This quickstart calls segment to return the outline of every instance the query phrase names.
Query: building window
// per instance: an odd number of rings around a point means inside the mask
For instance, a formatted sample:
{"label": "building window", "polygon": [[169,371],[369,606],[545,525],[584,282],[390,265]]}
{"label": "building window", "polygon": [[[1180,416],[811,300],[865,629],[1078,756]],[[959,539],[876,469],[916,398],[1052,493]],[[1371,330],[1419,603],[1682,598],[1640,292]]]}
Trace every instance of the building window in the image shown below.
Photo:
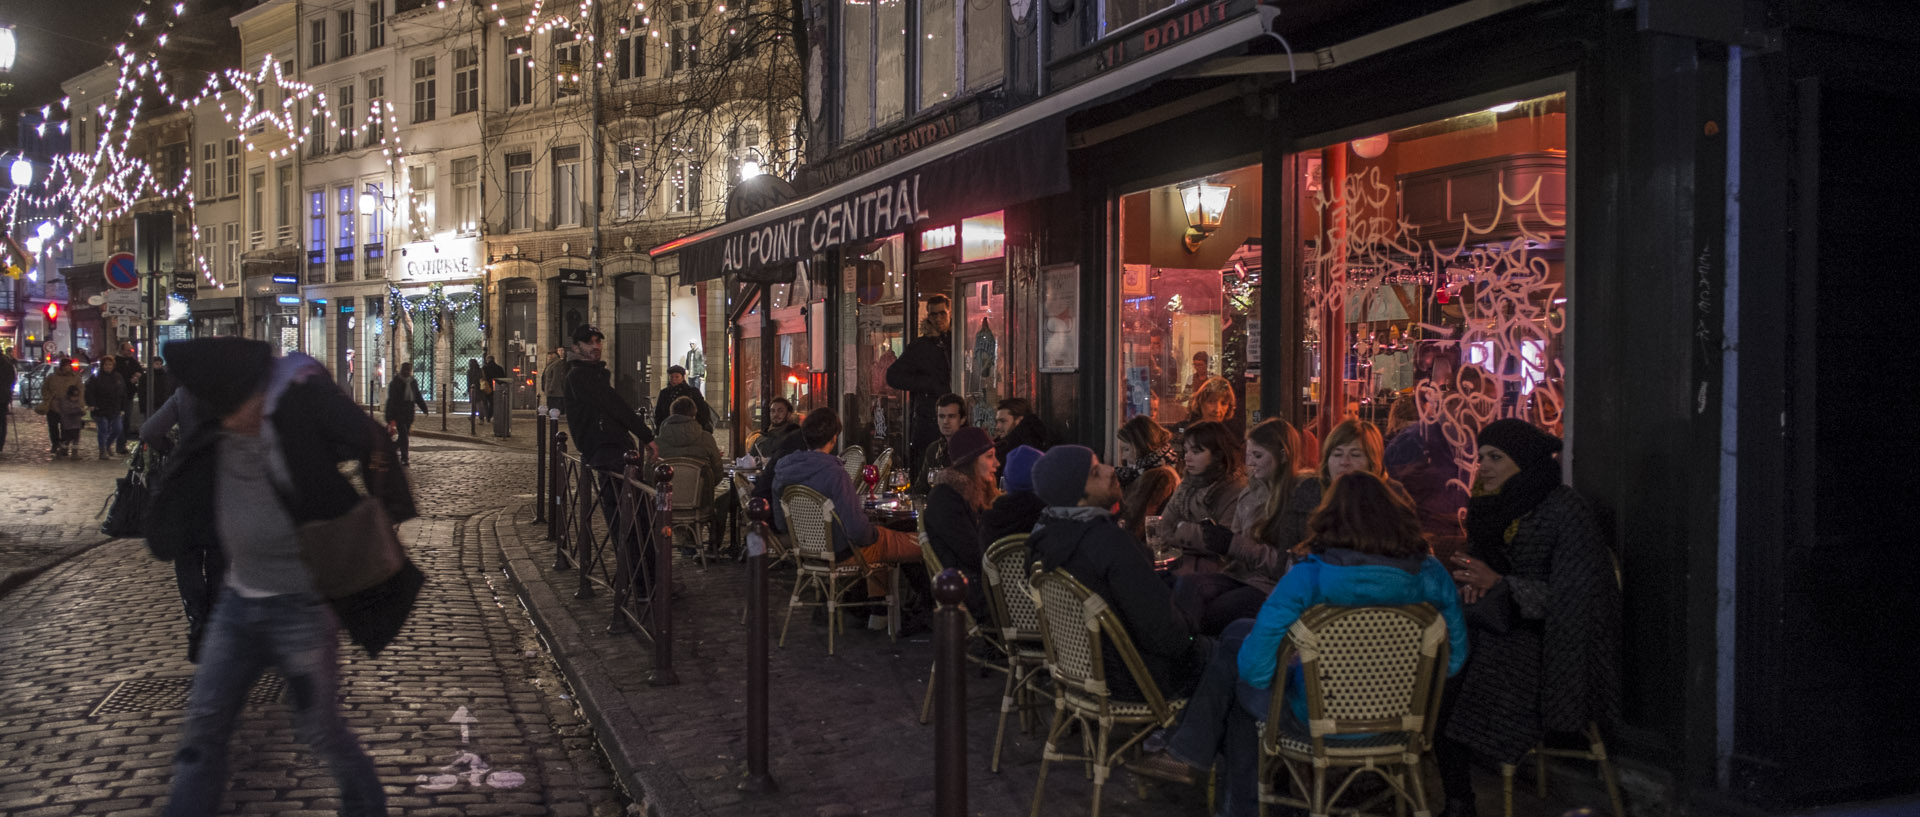
{"label": "building window", "polygon": [[326,119],[316,111],[310,115],[307,134],[308,148],[308,154],[310,158],[318,158],[326,155],[327,147]]}
{"label": "building window", "polygon": [[298,244],[294,234],[294,225],[297,217],[294,210],[297,205],[293,187],[294,168],[290,165],[282,165],[276,168],[277,189],[276,194],[276,208],[277,222],[276,245]]}
{"label": "building window", "polygon": [[1004,77],[1008,31],[1007,10],[1004,4],[969,2],[961,3],[963,14],[963,33],[962,74],[967,92],[974,93],[999,82]]}
{"label": "building window", "polygon": [[326,61],[327,46],[326,31],[326,21],[322,19],[313,19],[309,23],[310,33],[310,66],[316,66],[323,65]]}
{"label": "building window", "polygon": [[751,59],[757,55],[757,22],[754,16],[753,0],[738,0],[724,7],[735,15],[735,21],[727,26],[728,60]]}
{"label": "building window", "polygon": [[415,165],[408,169],[410,216],[410,232],[414,241],[430,240],[437,222],[435,208],[436,198],[434,164]]}
{"label": "building window", "polygon": [[553,149],[553,162],[554,227],[578,227],[582,221],[581,155],[579,146],[568,146]]}
{"label": "building window", "polygon": [[523,152],[506,155],[507,177],[506,183],[507,213],[507,230],[512,231],[532,230],[532,186],[533,178],[531,154]]}
{"label": "building window", "polygon": [[222,151],[223,155],[224,167],[223,179],[225,196],[237,196],[240,191],[240,183],[241,167],[238,137],[224,140]]}
{"label": "building window", "polygon": [[1179,0],[1099,0],[1098,32],[1097,36],[1103,38],[1135,22],[1176,4]]}
{"label": "building window", "polygon": [[372,0],[367,5],[369,24],[367,46],[369,50],[382,47],[385,41],[385,13],[383,0]]}
{"label": "building window", "polygon": [[[365,214],[366,220],[366,230],[363,240],[371,247],[383,247],[385,238],[385,226],[384,222],[385,202],[383,187],[378,183],[366,183],[363,195],[367,197],[371,206]],[[369,265],[376,257],[373,253],[369,252],[368,257]]]}
{"label": "building window", "polygon": [[308,256],[308,283],[318,283],[323,281],[328,237],[326,192],[322,190],[311,190],[308,194],[309,199]]}
{"label": "building window", "polygon": [[728,166],[726,184],[736,185],[762,171],[760,147],[760,129],[758,123],[748,122],[728,129],[725,140]]}
{"label": "building window", "polygon": [[227,222],[224,227],[224,231],[226,247],[226,267],[227,281],[232,282],[238,275],[240,264],[241,242],[241,226],[239,222]]}
{"label": "building window", "polygon": [[354,131],[356,123],[354,117],[355,85],[344,85],[335,89],[334,108],[338,113],[340,128],[336,150],[345,152],[354,147]]}
{"label": "building window", "polygon": [[477,231],[480,212],[480,188],[477,156],[453,159],[451,167],[453,185],[455,229],[462,234],[471,234]]}
{"label": "building window", "polygon": [[357,207],[356,187],[352,184],[335,188],[335,195],[337,207],[336,280],[344,280],[351,274],[355,244],[355,227]]}
{"label": "building window", "polygon": [[702,205],[702,196],[703,170],[702,163],[688,160],[675,161],[670,171],[669,212],[676,213],[698,213]]}
{"label": "building window", "polygon": [[579,94],[582,67],[581,62],[581,44],[573,29],[560,29],[553,34],[553,65],[554,93],[556,100]]}
{"label": "building window", "polygon": [[249,188],[249,202],[248,211],[250,231],[249,240],[249,249],[260,250],[264,246],[267,215],[266,210],[266,179],[264,169],[250,173]]}
{"label": "building window", "polygon": [[338,43],[338,57],[343,58],[353,56],[356,52],[355,12],[350,8],[338,12],[338,26],[339,30]]}
{"label": "building window", "polygon": [[219,188],[219,169],[216,144],[209,142],[202,145],[200,168],[201,177],[200,192],[201,201],[210,200],[217,197]]}
{"label": "building window", "polygon": [[529,52],[532,38],[520,37],[507,40],[507,104],[512,108],[532,103],[532,56]]}
{"label": "building window", "polygon": [[479,96],[477,47],[467,47],[454,50],[453,65],[455,83],[454,94],[454,115],[477,111]]}
{"label": "building window", "polygon": [[413,107],[412,122],[417,123],[435,120],[437,96],[437,83],[436,79],[437,61],[435,57],[430,56],[415,59],[412,66],[413,86]]}
{"label": "building window", "polygon": [[370,147],[379,144],[384,138],[384,128],[389,111],[384,99],[384,77],[372,77],[367,80],[367,96],[369,117],[367,123],[365,144]]}
{"label": "building window", "polygon": [[698,20],[703,10],[699,3],[676,3],[670,9],[670,53],[668,69],[669,73],[676,73],[693,68],[699,63],[700,31]]}
{"label": "building window", "polygon": [[854,139],[878,126],[890,124],[903,118],[905,109],[906,19],[904,2],[871,3],[866,0],[842,0],[842,52],[843,112],[842,135],[844,139]]}
{"label": "building window", "polygon": [[918,107],[923,109],[949,101],[958,91],[958,7],[965,5],[954,0],[920,0],[920,35],[914,42],[920,73]]}
{"label": "building window", "polygon": [[612,157],[615,170],[615,213],[617,220],[633,219],[646,213],[646,186],[644,178],[645,160],[645,142],[639,139],[627,139],[619,142]]}
{"label": "building window", "polygon": [[621,21],[614,47],[616,79],[627,80],[644,78],[646,71],[646,51],[648,28],[644,18],[630,17]]}

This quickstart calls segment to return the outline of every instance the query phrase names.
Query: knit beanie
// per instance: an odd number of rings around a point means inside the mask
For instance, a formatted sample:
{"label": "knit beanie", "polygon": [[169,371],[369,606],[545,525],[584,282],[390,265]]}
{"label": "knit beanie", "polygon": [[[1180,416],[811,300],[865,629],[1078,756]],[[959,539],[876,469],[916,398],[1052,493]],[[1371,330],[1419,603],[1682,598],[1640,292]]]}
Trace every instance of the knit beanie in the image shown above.
{"label": "knit beanie", "polygon": [[164,355],[168,368],[178,383],[206,408],[211,416],[224,418],[244,403],[265,384],[273,364],[273,349],[265,342],[234,337],[215,337],[178,340],[167,343]]}
{"label": "knit beanie", "polygon": [[1483,446],[1491,446],[1505,452],[1522,471],[1535,468],[1549,461],[1562,447],[1562,440],[1523,420],[1512,418],[1506,418],[1495,421],[1482,428],[1476,438],[1476,444]]}
{"label": "knit beanie", "polygon": [[969,466],[976,457],[993,450],[994,444],[984,431],[976,427],[968,426],[960,429],[948,440],[947,449],[949,457],[949,468],[963,468]]}
{"label": "knit beanie", "polygon": [[1031,446],[1022,445],[1009,452],[1004,465],[1003,474],[1006,490],[1010,492],[1019,491],[1032,492],[1034,488],[1033,469],[1037,461],[1043,455],[1040,450]]}
{"label": "knit beanie", "polygon": [[1085,486],[1096,456],[1090,448],[1076,445],[1062,445],[1053,447],[1038,458],[1031,470],[1031,478],[1036,494],[1051,507],[1075,507],[1085,495]]}

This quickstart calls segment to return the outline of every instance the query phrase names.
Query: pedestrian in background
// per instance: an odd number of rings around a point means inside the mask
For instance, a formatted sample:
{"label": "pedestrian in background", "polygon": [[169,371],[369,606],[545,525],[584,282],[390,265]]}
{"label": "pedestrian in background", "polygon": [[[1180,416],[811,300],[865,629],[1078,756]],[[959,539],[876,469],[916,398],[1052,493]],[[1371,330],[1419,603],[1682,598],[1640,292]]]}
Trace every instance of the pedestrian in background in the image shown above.
{"label": "pedestrian in background", "polygon": [[53,410],[49,417],[57,417],[59,425],[59,437],[56,447],[55,456],[77,456],[77,449],[86,417],[86,405],[79,386],[68,386],[63,396],[54,401]]}
{"label": "pedestrian in background", "polygon": [[470,412],[484,422],[491,420],[490,385],[478,360],[470,358],[465,376],[470,403]]}
{"label": "pedestrian in background", "polygon": [[7,440],[9,420],[13,399],[14,389],[18,375],[17,367],[10,351],[0,355],[0,400],[5,400],[0,405],[0,449],[4,449]]}
{"label": "pedestrian in background", "polygon": [[541,371],[542,386],[548,408],[565,412],[566,358],[564,349],[557,347],[548,354]]}
{"label": "pedestrian in background", "polygon": [[128,393],[127,380],[116,373],[117,357],[106,357],[100,362],[98,372],[86,382],[85,401],[91,409],[95,423],[98,448],[98,459],[105,460],[115,450],[125,453],[124,424]]}
{"label": "pedestrian in background", "polygon": [[942,436],[936,428],[936,403],[942,395],[951,391],[951,303],[948,296],[937,294],[928,298],[924,306],[924,317],[913,341],[908,344],[903,353],[885,372],[886,386],[908,392],[910,399],[908,419],[909,437],[909,462],[920,462],[922,452]]}
{"label": "pedestrian in background", "polygon": [[[71,387],[77,391],[83,384],[81,376],[71,357],[62,356],[52,370],[47,373],[42,383],[41,398],[35,410],[46,417],[52,456],[66,456],[67,450],[62,438],[62,423],[61,416],[55,404],[65,396]],[[79,401],[83,412],[85,401]]]}
{"label": "pedestrian in background", "polygon": [[302,541],[301,526],[341,519],[364,499],[337,465],[349,459],[360,462],[363,481],[398,523],[414,515],[411,497],[394,465],[391,442],[316,360],[299,353],[275,360],[267,343],[235,338],[206,338],[170,343],[168,357],[182,386],[217,420],[192,430],[166,468],[148,522],[147,541],[156,556],[175,561],[177,574],[200,578],[203,584],[181,586],[189,612],[211,611],[197,650],[198,663],[174,764],[168,817],[216,814],[228,782],[228,745],[250,687],[263,670],[274,666],[286,680],[296,732],[338,782],[340,814],[358,817],[388,814],[379,772],[340,713],[339,626],[372,654],[390,644],[410,611],[423,577],[409,563],[394,579],[375,588],[390,602],[333,606],[319,594],[306,561],[315,543]]}
{"label": "pedestrian in background", "polygon": [[416,418],[415,407],[423,414],[429,411],[412,374],[412,361],[401,363],[395,378],[389,383],[387,401],[384,407],[384,413],[395,437],[399,461],[403,465],[410,465],[410,429]]}
{"label": "pedestrian in background", "polygon": [[668,370],[670,384],[660,391],[655,405],[654,418],[656,429],[665,422],[671,406],[676,399],[683,397],[693,400],[696,405],[696,419],[702,429],[709,433],[713,432],[713,417],[711,409],[705,401],[703,395],[691,384],[687,382],[685,369],[678,365],[673,365]]}

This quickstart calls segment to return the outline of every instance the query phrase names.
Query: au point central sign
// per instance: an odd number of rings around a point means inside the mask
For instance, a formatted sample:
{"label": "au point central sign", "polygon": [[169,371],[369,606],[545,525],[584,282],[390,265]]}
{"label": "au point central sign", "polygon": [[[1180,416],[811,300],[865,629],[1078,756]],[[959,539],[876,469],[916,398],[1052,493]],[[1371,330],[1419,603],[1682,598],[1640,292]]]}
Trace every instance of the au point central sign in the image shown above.
{"label": "au point central sign", "polygon": [[432,240],[409,243],[402,247],[398,261],[393,267],[400,281],[413,282],[454,280],[478,277],[483,269],[480,240],[477,236],[443,236]]}

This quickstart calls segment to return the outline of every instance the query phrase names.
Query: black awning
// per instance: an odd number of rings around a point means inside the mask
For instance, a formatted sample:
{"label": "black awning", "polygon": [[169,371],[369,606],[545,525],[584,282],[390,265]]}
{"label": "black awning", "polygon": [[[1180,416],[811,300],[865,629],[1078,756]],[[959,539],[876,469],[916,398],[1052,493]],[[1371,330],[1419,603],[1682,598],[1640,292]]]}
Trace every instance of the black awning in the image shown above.
{"label": "black awning", "polygon": [[678,255],[682,284],[782,267],[843,244],[870,242],[899,233],[921,224],[950,222],[1068,190],[1066,142],[1062,119],[1054,117],[984,142],[921,162],[910,156],[877,171],[761,213],[703,231],[653,249],[652,256]]}

